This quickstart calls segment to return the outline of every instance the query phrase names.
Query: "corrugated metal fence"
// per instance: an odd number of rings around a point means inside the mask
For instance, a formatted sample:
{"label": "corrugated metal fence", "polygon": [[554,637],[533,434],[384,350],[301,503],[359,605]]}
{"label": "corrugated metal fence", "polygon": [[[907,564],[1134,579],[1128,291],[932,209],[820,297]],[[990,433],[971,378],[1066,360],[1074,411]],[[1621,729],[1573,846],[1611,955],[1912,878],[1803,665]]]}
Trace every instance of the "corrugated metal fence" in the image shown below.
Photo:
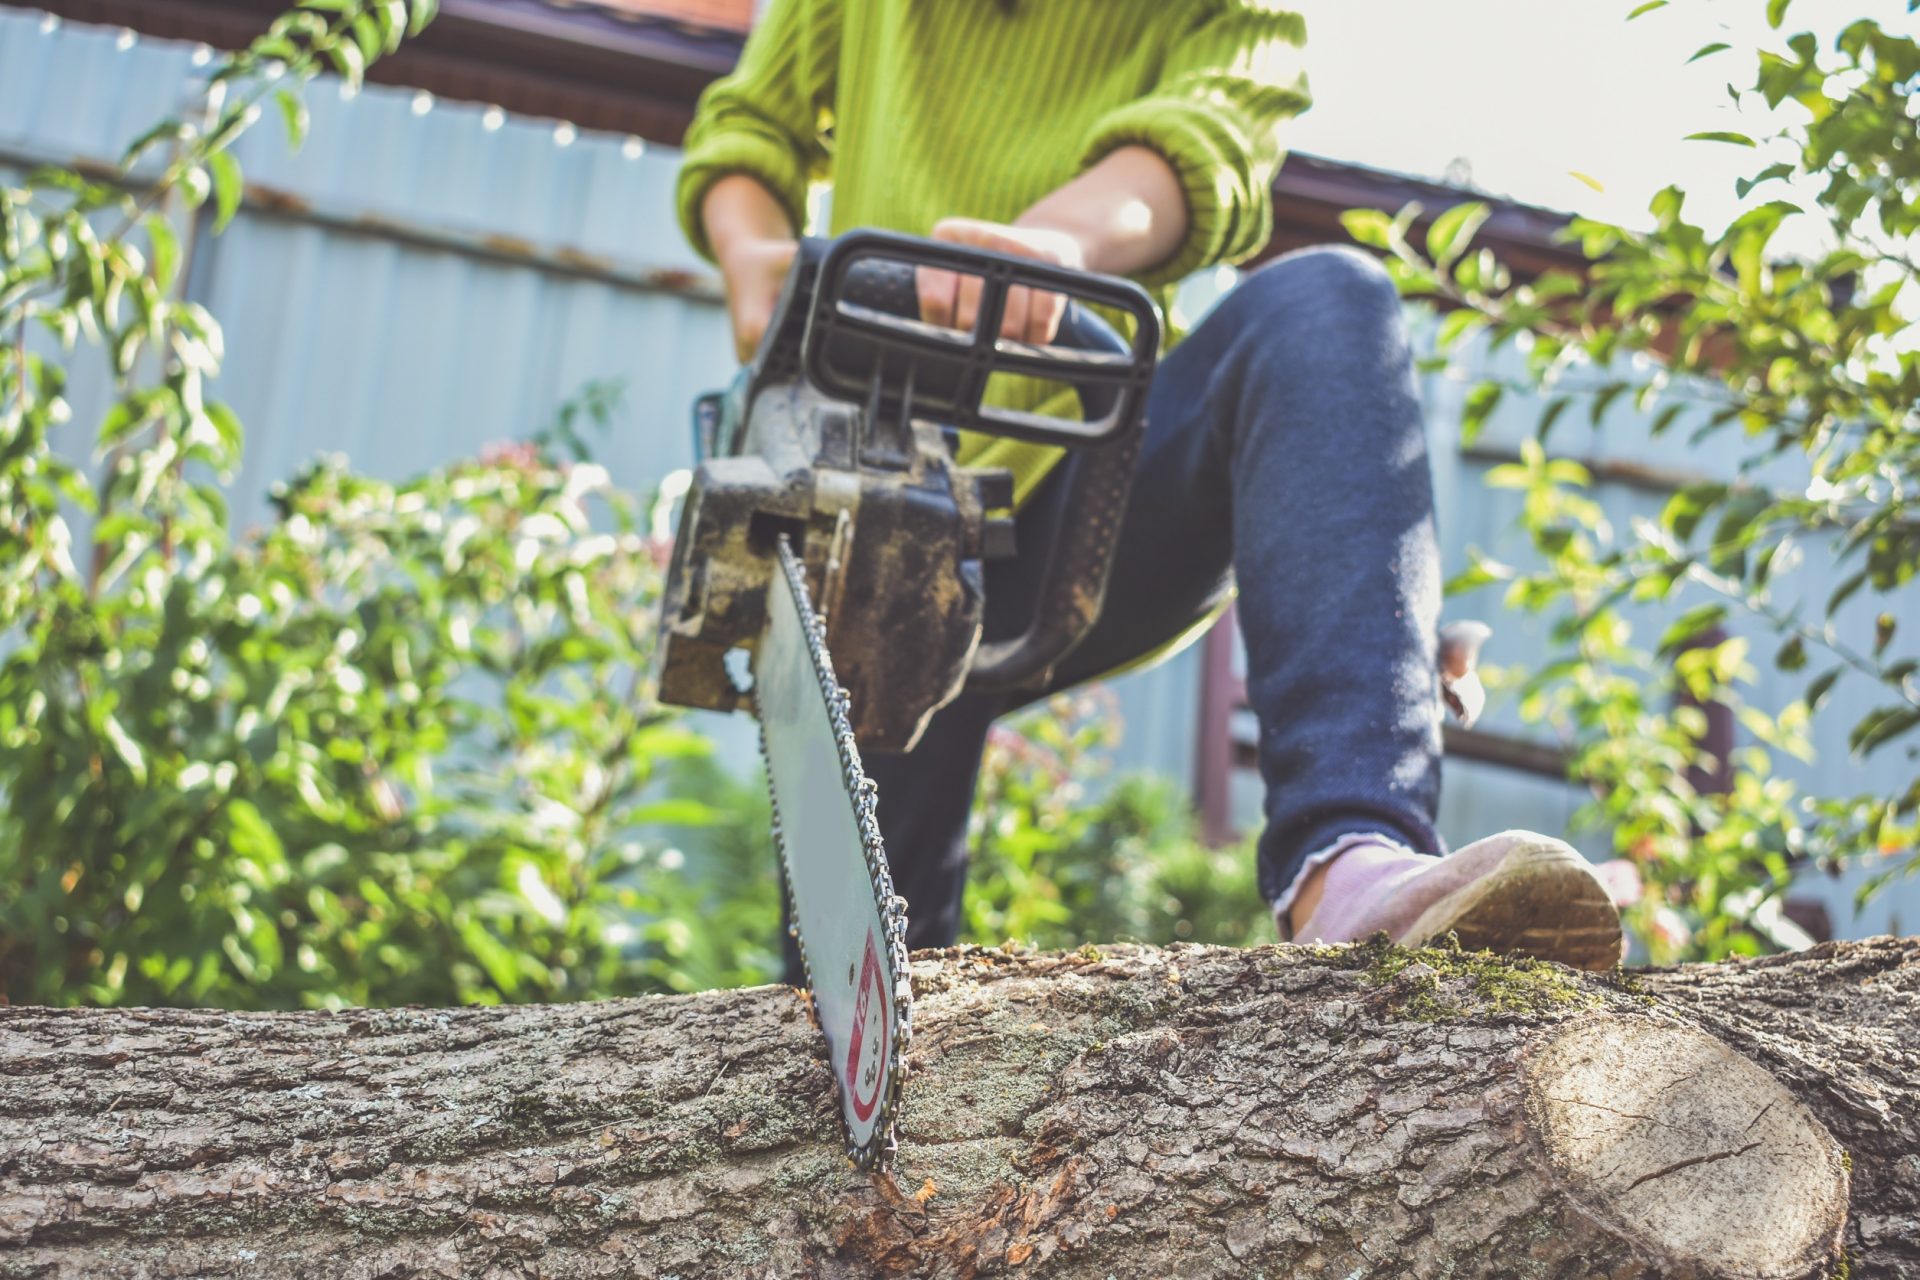
{"label": "corrugated metal fence", "polygon": [[[629,140],[375,86],[349,98],[331,80],[313,87],[311,140],[291,156],[269,121],[241,142],[250,200],[224,236],[199,238],[186,289],[224,322],[229,354],[216,394],[233,405],[250,432],[233,515],[242,524],[262,518],[268,486],[318,451],[341,451],[369,473],[398,478],[533,430],[588,380],[624,379],[629,393],[599,454],[617,480],[643,491],[691,460],[686,409],[695,393],[724,383],[733,364],[714,282],[682,241],[669,207],[675,155]],[[111,165],[132,136],[191,101],[208,51],[0,9],[0,168],[79,160]],[[1484,471],[1532,430],[1535,406],[1510,402],[1470,457],[1456,447],[1463,381],[1430,375],[1426,386],[1447,568],[1457,572],[1470,545],[1517,562],[1518,497],[1481,486]],[[1186,782],[1194,759],[1199,652],[1194,648],[1158,668],[1115,682],[1127,728],[1119,767],[1158,769]],[[1569,788],[1485,765],[1452,763],[1442,828],[1456,843],[1512,824],[1559,831],[1581,798]],[[1608,461],[1707,473],[1721,463],[1675,439],[1654,439],[1624,401],[1595,432],[1562,427],[1557,447]],[[1819,763],[1803,775],[1837,792],[1890,781],[1898,772],[1892,759],[1863,772],[1848,761],[1843,737],[1855,693],[1822,722]],[[1920,914],[1911,884],[1852,921],[1847,884],[1813,884],[1846,934],[1885,930]],[[1528,663],[1546,650],[1537,621],[1501,618],[1490,660]],[[1644,484],[1610,483],[1601,492],[1616,522],[1657,510],[1663,498]],[[743,721],[711,725],[729,754],[744,764],[751,752]],[[78,421],[98,420],[105,388],[81,382],[74,396]],[[1814,556],[1798,576],[1815,594],[1825,569]],[[1763,662],[1761,701],[1782,692]],[[1909,634],[1920,625],[1912,600],[1899,607]],[[1519,731],[1509,712],[1496,712],[1493,727]]]}

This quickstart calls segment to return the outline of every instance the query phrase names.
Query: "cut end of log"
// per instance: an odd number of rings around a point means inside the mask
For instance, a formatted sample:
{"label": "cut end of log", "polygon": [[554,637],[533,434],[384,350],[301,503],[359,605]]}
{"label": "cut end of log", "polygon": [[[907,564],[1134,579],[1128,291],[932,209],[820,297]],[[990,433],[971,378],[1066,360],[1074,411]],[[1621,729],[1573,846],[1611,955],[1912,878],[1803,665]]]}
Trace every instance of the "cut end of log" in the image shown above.
{"label": "cut end of log", "polygon": [[1528,1108],[1546,1155],[1578,1207],[1636,1241],[1662,1274],[1785,1280],[1820,1273],[1838,1253],[1848,1205],[1848,1175],[1842,1151],[1819,1121],[1772,1076],[1716,1039],[1688,1027],[1603,1017],[1571,1022],[1529,1055],[1525,1070]]}

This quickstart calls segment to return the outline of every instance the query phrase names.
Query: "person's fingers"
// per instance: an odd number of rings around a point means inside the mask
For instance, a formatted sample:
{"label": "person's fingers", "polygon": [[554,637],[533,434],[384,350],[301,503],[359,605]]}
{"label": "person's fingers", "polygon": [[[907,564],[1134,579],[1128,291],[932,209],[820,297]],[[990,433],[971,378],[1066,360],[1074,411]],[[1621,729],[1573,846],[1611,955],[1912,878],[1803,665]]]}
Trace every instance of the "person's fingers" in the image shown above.
{"label": "person's fingers", "polygon": [[1030,307],[1037,296],[1034,291],[1024,286],[1015,286],[1008,290],[999,331],[999,337],[1022,342],[1029,341],[1028,334]]}
{"label": "person's fingers", "polygon": [[1448,708],[1463,727],[1471,727],[1478,719],[1485,707],[1486,697],[1484,686],[1476,671],[1469,670],[1461,676],[1442,678],[1442,697]]}
{"label": "person's fingers", "polygon": [[[949,286],[952,305],[941,320],[934,322],[962,332],[971,333],[976,319],[979,299],[979,283],[978,278],[952,272],[941,272],[951,282]],[[930,239],[978,247],[986,246],[985,233],[986,224],[973,219],[953,217],[938,221],[930,232]]]}
{"label": "person's fingers", "polygon": [[1477,620],[1460,620],[1443,625],[1439,632],[1439,661],[1442,673],[1448,679],[1458,679],[1470,673],[1476,666],[1481,648],[1492,633],[1491,628]]}
{"label": "person's fingers", "polygon": [[920,318],[927,323],[943,327],[954,327],[959,281],[959,277],[951,271],[925,267],[916,269],[916,290],[919,302]]}
{"label": "person's fingers", "polygon": [[732,308],[732,324],[737,356],[743,364],[749,362],[757,352],[771,319],[771,307],[760,305],[758,300],[743,299]]}
{"label": "person's fingers", "polygon": [[981,292],[981,283],[979,277],[963,274],[958,277],[957,303],[951,327],[963,333],[973,333],[976,324]]}
{"label": "person's fingers", "polygon": [[736,322],[734,333],[737,357],[742,364],[751,360],[757,349],[764,332],[764,324],[756,325],[750,320],[743,318]]}
{"label": "person's fingers", "polygon": [[1026,342],[1036,345],[1051,344],[1055,339],[1064,316],[1067,300],[1063,294],[1040,291],[1031,291],[1031,298],[1025,319],[1024,333]]}
{"label": "person's fingers", "polygon": [[[1062,236],[969,218],[953,217],[939,220],[929,234],[934,239],[1067,266],[1078,266],[1079,258]],[[1064,296],[1023,287],[1010,289],[999,334],[1004,337],[1041,345],[1054,341],[1068,301]],[[958,305],[951,321],[952,327],[971,332],[976,320],[980,290],[979,279],[962,275],[958,287]]]}
{"label": "person's fingers", "polygon": [[721,266],[726,290],[729,317],[737,355],[744,364],[756,354],[768,327],[797,248],[793,241],[765,241],[740,246]]}
{"label": "person's fingers", "polygon": [[798,251],[798,241],[781,241],[774,244],[768,256],[768,275],[774,282],[774,289],[776,296],[790,270]]}
{"label": "person's fingers", "polygon": [[998,225],[977,219],[961,217],[947,217],[937,222],[930,232],[930,239],[982,247],[998,247],[997,242],[1005,238],[998,233]]}

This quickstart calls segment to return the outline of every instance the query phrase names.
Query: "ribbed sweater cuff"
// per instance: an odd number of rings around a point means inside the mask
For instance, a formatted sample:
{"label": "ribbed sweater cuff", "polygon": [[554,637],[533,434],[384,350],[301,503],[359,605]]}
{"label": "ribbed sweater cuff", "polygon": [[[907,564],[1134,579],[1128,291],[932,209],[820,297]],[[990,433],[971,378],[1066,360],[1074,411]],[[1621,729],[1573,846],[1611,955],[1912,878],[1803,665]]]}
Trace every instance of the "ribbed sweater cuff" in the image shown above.
{"label": "ribbed sweater cuff", "polygon": [[1185,194],[1189,218],[1186,240],[1170,259],[1136,277],[1146,287],[1172,283],[1206,266],[1242,257],[1266,243],[1272,215],[1265,199],[1248,199],[1243,191],[1246,145],[1216,113],[1180,99],[1147,97],[1102,117],[1085,147],[1083,165],[1090,166],[1122,146],[1141,145],[1158,152],[1175,169]]}
{"label": "ribbed sweater cuff", "polygon": [[789,145],[749,130],[712,131],[689,146],[679,171],[676,196],[678,214],[684,234],[698,253],[710,261],[715,257],[700,214],[708,191],[723,177],[739,172],[757,180],[780,201],[797,234],[805,229],[807,178],[802,162]]}

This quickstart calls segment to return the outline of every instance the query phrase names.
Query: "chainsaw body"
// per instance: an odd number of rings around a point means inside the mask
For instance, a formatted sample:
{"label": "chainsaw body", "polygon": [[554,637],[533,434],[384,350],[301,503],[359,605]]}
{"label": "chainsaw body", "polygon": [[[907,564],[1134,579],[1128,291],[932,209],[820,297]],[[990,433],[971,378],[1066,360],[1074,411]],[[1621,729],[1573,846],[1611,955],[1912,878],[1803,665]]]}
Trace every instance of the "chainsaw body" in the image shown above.
{"label": "chainsaw body", "polygon": [[[1022,259],[886,233],[854,232],[830,242],[804,241],[759,351],[730,389],[695,406],[699,462],[686,498],[663,599],[659,698],[673,705],[732,711],[745,699],[727,655],[755,649],[766,628],[768,593],[781,534],[799,554],[862,750],[896,752],[911,748],[932,713],[966,688],[1007,690],[1041,684],[1097,617],[1131,480],[1158,341],[1157,319],[1146,294],[1130,282],[1066,271]],[[981,644],[986,563],[1016,553],[1012,476],[1004,470],[960,467],[951,457],[949,429],[985,431],[1080,450],[1057,543],[1047,549],[1041,603],[1024,633],[1003,643]],[[920,322],[914,272],[923,266],[975,275],[982,281],[980,315],[972,334]],[[1039,347],[996,337],[1008,289],[1018,284],[1071,297],[1057,342]],[[987,383],[995,375],[1023,375],[1071,385],[1080,394],[1081,419],[1053,418],[986,405]],[[1086,302],[1126,311],[1136,322],[1132,341],[1122,339]]]}

